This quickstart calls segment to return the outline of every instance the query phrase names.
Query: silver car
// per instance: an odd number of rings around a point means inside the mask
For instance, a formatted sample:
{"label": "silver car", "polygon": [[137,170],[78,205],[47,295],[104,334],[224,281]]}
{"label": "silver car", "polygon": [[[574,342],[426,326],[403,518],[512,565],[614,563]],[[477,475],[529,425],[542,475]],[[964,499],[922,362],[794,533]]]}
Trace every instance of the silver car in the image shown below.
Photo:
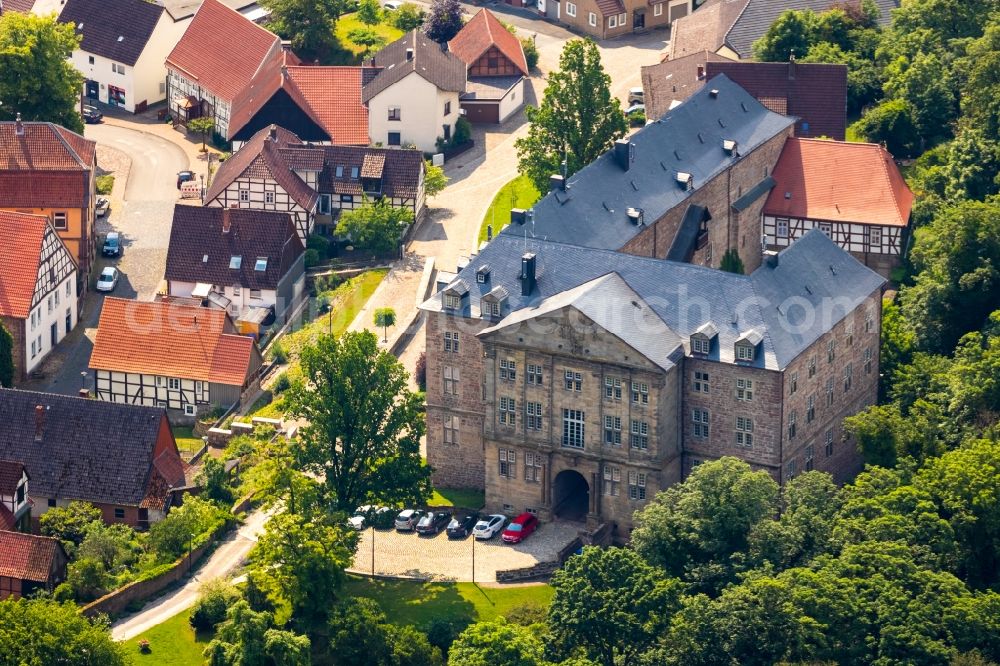
{"label": "silver car", "polygon": [[396,531],[413,531],[425,513],[421,510],[407,509],[400,512],[397,516],[394,524]]}
{"label": "silver car", "polygon": [[116,268],[109,266],[103,269],[98,279],[96,286],[96,290],[102,292],[109,292],[113,291],[119,281],[120,273]]}

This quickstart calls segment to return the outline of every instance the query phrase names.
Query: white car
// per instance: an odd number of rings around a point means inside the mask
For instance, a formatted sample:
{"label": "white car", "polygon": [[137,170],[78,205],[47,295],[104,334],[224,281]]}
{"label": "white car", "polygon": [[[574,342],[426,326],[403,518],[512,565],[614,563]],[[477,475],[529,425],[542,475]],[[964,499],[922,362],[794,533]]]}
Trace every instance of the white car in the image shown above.
{"label": "white car", "polygon": [[497,514],[487,516],[479,521],[473,529],[473,535],[476,539],[487,540],[492,538],[502,532],[507,522],[506,516]]}
{"label": "white car", "polygon": [[399,9],[403,3],[399,0],[385,0],[382,4],[383,8],[388,11],[394,11]]}
{"label": "white car", "polygon": [[96,286],[97,291],[104,292],[109,292],[113,291],[119,281],[120,273],[116,268],[109,266],[104,268],[98,279]]}
{"label": "white car", "polygon": [[365,505],[358,508],[353,516],[347,521],[354,529],[361,530],[367,526],[368,519],[371,514],[376,508],[374,505]]}

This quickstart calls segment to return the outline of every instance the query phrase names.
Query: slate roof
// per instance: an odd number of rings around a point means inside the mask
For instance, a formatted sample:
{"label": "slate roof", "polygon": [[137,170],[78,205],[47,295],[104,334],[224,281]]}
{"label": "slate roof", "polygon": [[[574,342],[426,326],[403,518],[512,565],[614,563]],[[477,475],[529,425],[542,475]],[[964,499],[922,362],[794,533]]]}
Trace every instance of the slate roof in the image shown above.
{"label": "slate roof", "polygon": [[776,184],[764,205],[763,212],[769,215],[836,222],[854,222],[885,226],[904,227],[908,225],[914,197],[889,153],[881,145],[808,139],[788,139],[773,172]]}
{"label": "slate roof", "polygon": [[[729,58],[704,50],[671,60],[667,60],[655,65],[641,67],[641,74],[647,118],[654,119],[660,118],[669,111],[673,102],[682,102],[702,88],[707,75],[704,69],[706,63],[712,61],[725,61]],[[698,78],[698,67],[702,66],[702,79]]]}
{"label": "slate roof", "polygon": [[[567,190],[547,193],[534,207],[534,223],[527,226],[527,232],[536,238],[606,249],[618,249],[644,228],[629,221],[625,211],[630,207],[643,209],[646,221],[653,221],[683,202],[700,186],[729,167],[737,158],[723,150],[722,140],[736,140],[740,154],[744,155],[788,128],[794,120],[769,111],[741,88],[721,74],[713,82],[658,121],[646,126],[629,139],[634,146],[635,159],[628,171],[622,169],[609,151],[568,179]],[[693,189],[687,192],[675,180],[679,171],[693,175]],[[526,228],[511,224],[502,233],[523,236]]]}
{"label": "slate roof", "polygon": [[[523,319],[522,309],[538,308],[551,297],[612,273],[617,274],[674,333],[684,341],[707,323],[718,329],[718,343],[713,345],[710,360],[735,363],[734,343],[753,329],[762,333],[760,350],[751,366],[782,370],[804,350],[885,283],[885,279],[864,266],[818,230],[812,230],[780,253],[776,269],[765,264],[748,276],[690,264],[533,239],[503,234],[495,237],[455,278],[469,284],[470,292],[463,300],[460,316],[480,318],[480,300],[487,292],[502,286],[509,294],[504,312]],[[625,328],[638,326],[631,300],[623,297],[603,300],[608,310],[601,316],[606,320],[621,319]],[[520,280],[521,256],[526,251],[536,254],[537,288],[528,296],[522,296]],[[443,311],[440,292],[420,306],[424,310]],[[491,266],[489,282],[477,283],[476,270],[485,263]],[[812,319],[805,319],[804,303],[811,306]],[[788,298],[799,305],[788,307]]]}
{"label": "slate roof", "polygon": [[[268,176],[280,185],[300,207],[308,211],[313,209],[317,201],[317,195],[291,168],[281,149],[302,144],[296,135],[279,127],[272,126],[259,131],[227,160],[221,164],[206,195],[206,201],[213,201],[232,183],[246,174],[250,177],[260,179]],[[270,135],[273,128],[274,136]]]}
{"label": "slate roof", "polygon": [[0,460],[0,494],[11,496],[15,494],[18,485],[25,471],[25,467],[21,462],[9,460]]}
{"label": "slate roof", "polygon": [[282,50],[278,36],[257,25],[236,11],[216,0],[204,0],[182,37],[168,56],[166,62],[167,66],[180,70],[185,76],[198,82],[200,86],[220,98],[231,102],[241,95],[268,64],[281,64]]}
{"label": "slate roof", "polygon": [[720,74],[725,74],[773,111],[797,117],[796,136],[809,137],[824,137],[840,140],[845,139],[847,96],[847,65],[838,64],[738,62],[726,60],[708,63],[707,67],[708,79]]}
{"label": "slate roof", "polygon": [[[62,546],[57,538],[10,531],[0,531],[0,577],[4,577],[41,583],[47,583],[55,561]],[[63,562],[67,556],[63,553]]]}
{"label": "slate roof", "polygon": [[[342,146],[323,146],[324,166],[319,178],[318,186],[321,193],[362,195],[361,181],[350,177],[352,167],[356,167],[364,178],[378,176],[364,176],[366,169],[370,174],[374,172],[376,162],[381,159],[382,194],[391,198],[415,198],[418,193],[424,165],[423,155],[419,150]],[[345,167],[340,178],[336,177],[336,168],[339,164]]]}
{"label": "slate roof", "polygon": [[[231,209],[215,207],[199,207],[179,204],[175,207],[164,276],[166,280],[222,285],[239,285],[244,288],[274,290],[304,251],[290,215],[282,212],[247,209]],[[230,263],[233,256],[242,256],[240,268],[232,270]],[[266,269],[262,271],[256,270],[257,258],[267,258]],[[228,233],[223,232],[223,219],[228,216],[230,227]]]}
{"label": "slate roof", "polygon": [[[153,456],[164,415],[163,409],[12,389],[0,389],[0,458],[21,461],[31,472],[30,494],[35,497],[74,499],[126,506],[137,506],[146,494],[153,463]],[[41,440],[36,439],[36,408],[43,406]],[[182,484],[183,474],[168,480],[176,487]]]}
{"label": "slate roof", "polygon": [[43,241],[46,229],[50,227],[48,219],[44,216],[13,212],[0,211],[0,243],[5,249],[5,258],[0,263],[0,315],[18,319],[26,319],[30,313],[38,276]]}
{"label": "slate roof", "polygon": [[59,22],[74,24],[77,35],[83,37],[79,49],[134,67],[145,48],[164,10],[163,6],[144,0],[67,0],[59,16]]}
{"label": "slate roof", "polygon": [[473,65],[490,47],[494,46],[515,65],[523,75],[528,76],[528,67],[521,43],[516,36],[506,29],[493,13],[484,8],[468,21],[449,43],[449,50],[469,66]]}
{"label": "slate roof", "polygon": [[41,122],[22,122],[23,135],[17,136],[15,121],[0,122],[0,207],[9,208],[66,207],[85,207],[89,205],[89,170],[95,166],[96,143],[53,123]]}
{"label": "slate roof", "polygon": [[[418,29],[414,29],[378,52],[373,59],[375,66],[381,68],[380,72],[362,88],[362,101],[366,103],[379,94],[411,73],[415,72],[441,90],[459,92],[465,89],[467,65],[455,54],[442,49],[440,45],[432,41]],[[407,61],[406,54],[408,49],[412,50],[412,58]]]}
{"label": "slate roof", "polygon": [[225,310],[158,302],[144,302],[109,297],[104,300],[89,366],[94,369],[182,378],[241,387],[253,371],[254,342],[251,338],[228,332],[234,330]]}

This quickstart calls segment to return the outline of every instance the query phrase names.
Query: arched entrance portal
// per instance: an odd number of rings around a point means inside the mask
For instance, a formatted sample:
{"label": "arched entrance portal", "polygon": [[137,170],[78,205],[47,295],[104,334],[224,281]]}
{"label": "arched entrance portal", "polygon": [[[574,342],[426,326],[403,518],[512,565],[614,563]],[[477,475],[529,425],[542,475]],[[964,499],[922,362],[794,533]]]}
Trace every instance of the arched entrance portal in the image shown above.
{"label": "arched entrance portal", "polygon": [[564,470],[555,477],[553,485],[553,514],[558,518],[575,521],[585,521],[589,508],[589,486],[583,475],[574,470]]}

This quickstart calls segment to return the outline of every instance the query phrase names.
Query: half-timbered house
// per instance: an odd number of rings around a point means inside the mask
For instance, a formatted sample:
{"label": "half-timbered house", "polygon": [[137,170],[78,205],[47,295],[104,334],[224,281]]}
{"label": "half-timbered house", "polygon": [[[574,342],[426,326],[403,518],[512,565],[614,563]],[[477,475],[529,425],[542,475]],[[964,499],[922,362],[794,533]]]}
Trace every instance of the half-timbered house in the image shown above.
{"label": "half-timbered house", "polygon": [[10,531],[0,531],[0,601],[8,598],[15,599],[29,596],[39,591],[51,592],[66,579],[68,558],[63,546],[57,538]]}
{"label": "half-timbered house", "polygon": [[0,530],[11,530],[28,532],[31,528],[31,504],[28,494],[29,477],[25,467],[21,462],[9,460],[0,460]]}
{"label": "half-timbered house", "polygon": [[163,518],[174,502],[174,492],[186,486],[186,468],[180,457],[164,409],[112,403],[78,397],[0,388],[0,459],[17,462],[30,471],[30,484],[27,488],[33,528],[37,528],[39,517],[51,508],[67,506],[71,501],[84,501],[96,505],[106,523],[123,523],[142,528]]}
{"label": "half-timbered house", "polygon": [[104,302],[89,366],[94,373],[97,399],[105,401],[166,408],[174,422],[190,422],[200,413],[239,404],[249,404],[258,394],[262,357],[252,338],[239,334],[227,310],[161,301],[143,302],[107,297]]}
{"label": "half-timbered house", "polygon": [[906,247],[911,208],[914,198],[891,155],[881,145],[794,138],[786,142],[773,173],[775,184],[763,206],[762,217],[764,243],[770,250],[786,247],[811,229],[818,228],[865,265],[885,276],[900,263]]}
{"label": "half-timbered house", "polygon": [[288,214],[269,211],[188,206],[179,204],[175,206],[165,270],[168,296],[182,298],[201,298],[205,305],[225,308],[236,321],[240,333],[260,337],[269,325],[285,323],[290,310],[305,296],[304,248]]}
{"label": "half-timbered house", "polygon": [[527,63],[520,41],[487,9],[482,9],[468,22],[449,43],[449,49],[467,65],[467,80],[465,92],[460,95],[460,104],[470,122],[499,123],[504,121],[524,104],[525,78],[529,75]]}
{"label": "half-timbered house", "polygon": [[303,244],[313,229],[318,198],[316,191],[319,175],[323,167],[323,151],[307,148],[293,133],[273,125],[261,130],[221,165],[206,193],[205,205],[226,208],[241,208],[285,212],[293,217],[297,231]]}
{"label": "half-timbered house", "polygon": [[0,243],[6,248],[7,256],[0,264],[0,320],[14,337],[13,353],[16,381],[23,381],[76,325],[78,316],[77,281],[77,267],[72,255],[46,217],[39,215],[0,211]]}

